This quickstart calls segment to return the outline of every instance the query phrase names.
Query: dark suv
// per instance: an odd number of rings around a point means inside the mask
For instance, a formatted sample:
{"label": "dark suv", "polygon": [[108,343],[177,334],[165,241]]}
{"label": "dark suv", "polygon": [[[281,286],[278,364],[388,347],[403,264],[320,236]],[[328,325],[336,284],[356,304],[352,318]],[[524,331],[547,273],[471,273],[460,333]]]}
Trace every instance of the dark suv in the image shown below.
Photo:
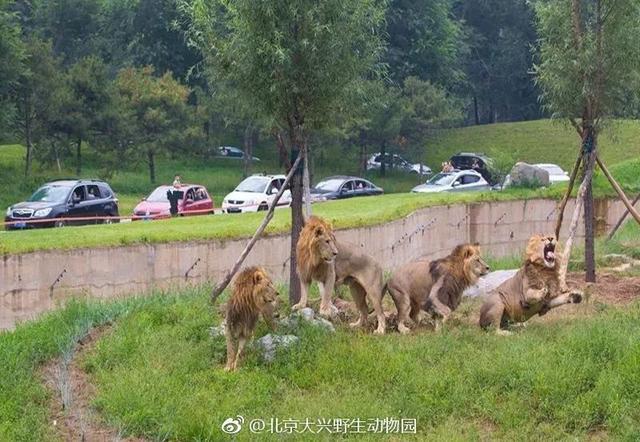
{"label": "dark suv", "polygon": [[493,161],[485,155],[480,153],[473,153],[461,152],[452,156],[449,161],[455,169],[464,170],[474,170],[480,173],[484,179],[492,185],[496,184],[496,183],[491,170]]}
{"label": "dark suv", "polygon": [[97,217],[118,217],[118,201],[115,194],[107,183],[97,180],[57,180],[45,184],[36,191],[27,201],[18,203],[8,208],[5,217],[5,222],[12,223],[6,225],[6,229],[17,229],[43,227],[61,227],[67,225],[74,225],[108,223],[118,221],[109,219],[87,219]]}

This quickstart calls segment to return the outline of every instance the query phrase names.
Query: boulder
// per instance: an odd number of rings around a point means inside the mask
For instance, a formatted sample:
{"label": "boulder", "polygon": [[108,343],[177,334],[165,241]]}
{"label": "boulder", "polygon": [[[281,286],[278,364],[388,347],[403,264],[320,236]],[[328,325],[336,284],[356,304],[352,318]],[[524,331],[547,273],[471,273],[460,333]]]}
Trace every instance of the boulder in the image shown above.
{"label": "boulder", "polygon": [[271,362],[275,359],[278,349],[285,349],[299,342],[299,337],[292,335],[280,335],[268,334],[255,341],[254,346],[260,350],[262,358],[267,362]]}
{"label": "boulder", "polygon": [[511,170],[510,174],[510,182],[513,186],[536,187],[548,186],[550,184],[549,173],[543,169],[524,162],[517,162]]}

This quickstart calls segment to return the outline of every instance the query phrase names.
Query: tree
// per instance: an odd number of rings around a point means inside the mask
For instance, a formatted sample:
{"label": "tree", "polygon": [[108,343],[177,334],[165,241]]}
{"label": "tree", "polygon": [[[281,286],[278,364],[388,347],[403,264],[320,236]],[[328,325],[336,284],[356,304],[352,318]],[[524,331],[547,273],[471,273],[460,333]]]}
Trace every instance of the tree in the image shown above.
{"label": "tree", "polygon": [[[194,33],[207,62],[213,66],[216,73],[236,84],[247,101],[257,107],[265,117],[287,131],[291,155],[293,159],[306,152],[308,135],[311,129],[321,127],[329,121],[332,113],[344,98],[348,87],[372,69],[382,50],[381,25],[384,18],[384,3],[380,0],[360,0],[347,2],[332,0],[320,2],[309,0],[270,2],[256,2],[248,0],[210,2],[203,0],[195,0],[191,6],[194,20]],[[302,208],[302,177],[297,172],[292,179],[292,206],[290,300],[294,303],[299,300],[300,286],[296,271],[295,247],[303,223]]]}
{"label": "tree", "polygon": [[534,21],[534,14],[528,0],[494,0],[490,1],[468,0],[460,0],[456,8],[456,15],[464,24],[468,51],[463,67],[466,74],[471,111],[471,120],[476,124],[540,118],[541,110],[538,100],[539,92],[530,71],[533,60],[530,48],[535,44],[537,37]]}
{"label": "tree", "polygon": [[25,55],[25,49],[21,37],[21,28],[19,24],[17,14],[5,10],[5,0],[0,0],[0,34],[2,37],[0,40],[0,105],[4,109],[0,116],[0,128],[5,127],[9,122],[13,108],[13,104],[10,99],[11,92],[16,85],[20,77],[23,67],[23,63]]}
{"label": "tree", "polygon": [[25,164],[25,177],[29,176],[33,154],[34,147],[42,138],[46,132],[52,113],[52,109],[56,104],[56,98],[58,90],[62,82],[59,63],[52,53],[51,44],[36,38],[28,38],[25,42],[25,58],[21,74],[12,91],[12,99],[16,110],[12,119],[13,130],[20,136],[26,147]]}
{"label": "tree", "polygon": [[179,144],[183,131],[187,128],[189,121],[189,109],[187,103],[189,92],[187,88],[176,81],[171,74],[167,73],[160,77],[155,77],[153,68],[149,66],[142,68],[128,68],[120,71],[116,80],[117,91],[120,102],[119,110],[123,121],[120,124],[120,136],[126,138],[118,144],[130,146],[134,149],[134,154],[144,159],[148,166],[151,184],[156,182],[155,163],[157,155],[167,151],[170,147]]}
{"label": "tree", "polygon": [[581,140],[581,161],[577,161],[576,168],[582,163],[584,178],[578,194],[584,198],[578,203],[584,203],[586,281],[595,281],[594,237],[594,222],[593,199],[591,181],[597,157],[598,137],[606,120],[628,101],[628,96],[637,96],[638,91],[631,88],[640,68],[640,53],[637,49],[637,42],[640,37],[640,12],[636,0],[540,0],[534,4],[540,37],[540,63],[535,66],[536,77],[542,89],[542,100],[554,117],[567,119],[575,128]]}

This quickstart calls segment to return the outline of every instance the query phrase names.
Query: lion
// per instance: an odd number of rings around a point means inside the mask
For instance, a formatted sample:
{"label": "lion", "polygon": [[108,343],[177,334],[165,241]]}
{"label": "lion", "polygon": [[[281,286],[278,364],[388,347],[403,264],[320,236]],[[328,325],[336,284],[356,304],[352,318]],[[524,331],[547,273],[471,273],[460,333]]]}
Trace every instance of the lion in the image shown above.
{"label": "lion", "polygon": [[580,303],[583,295],[577,291],[568,291],[562,292],[559,277],[559,265],[556,259],[556,252],[557,242],[555,236],[535,235],[529,239],[526,249],[524,264],[514,276],[504,282],[491,292],[481,307],[479,325],[485,329],[495,325],[497,334],[510,334],[507,329],[510,322],[523,323],[537,314],[542,316],[552,309],[568,303]]}
{"label": "lion", "polygon": [[416,325],[421,321],[422,311],[428,312],[436,321],[436,331],[446,322],[450,315],[460,304],[463,291],[470,286],[476,283],[480,277],[488,273],[489,267],[481,257],[480,249],[478,244],[462,244],[455,247],[449,256],[433,261],[422,258],[404,265],[395,271],[385,287],[390,294],[398,310],[398,331],[404,335],[410,331],[407,322],[410,317]]}
{"label": "lion", "polygon": [[367,296],[373,306],[377,321],[376,334],[384,334],[386,325],[385,317],[382,309],[383,273],[381,268],[373,258],[359,251],[357,247],[336,240],[332,227],[329,223],[319,217],[311,216],[305,223],[297,243],[297,269],[301,282],[301,297],[299,302],[292,307],[295,310],[305,308],[308,302],[309,287],[312,281],[318,281],[321,297],[320,315],[325,316],[331,316],[333,304],[331,298],[335,286],[345,284],[349,286],[352,297],[359,311],[359,319],[349,325],[353,327],[365,326],[368,318]]}
{"label": "lion", "polygon": [[274,316],[277,309],[279,296],[264,268],[254,266],[246,268],[236,276],[233,286],[233,292],[226,309],[226,333],[227,355],[226,371],[232,371],[236,370],[239,359],[247,341],[253,336],[258,318],[260,314],[271,329],[275,329]]}

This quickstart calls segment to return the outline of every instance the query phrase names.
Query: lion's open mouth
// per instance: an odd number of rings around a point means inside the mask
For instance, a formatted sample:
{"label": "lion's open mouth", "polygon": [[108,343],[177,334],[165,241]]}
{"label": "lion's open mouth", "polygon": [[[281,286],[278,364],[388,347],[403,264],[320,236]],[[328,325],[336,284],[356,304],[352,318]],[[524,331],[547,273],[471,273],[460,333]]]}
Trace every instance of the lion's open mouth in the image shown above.
{"label": "lion's open mouth", "polygon": [[555,245],[550,242],[545,245],[544,250],[544,257],[545,265],[549,267],[553,267],[555,264]]}

